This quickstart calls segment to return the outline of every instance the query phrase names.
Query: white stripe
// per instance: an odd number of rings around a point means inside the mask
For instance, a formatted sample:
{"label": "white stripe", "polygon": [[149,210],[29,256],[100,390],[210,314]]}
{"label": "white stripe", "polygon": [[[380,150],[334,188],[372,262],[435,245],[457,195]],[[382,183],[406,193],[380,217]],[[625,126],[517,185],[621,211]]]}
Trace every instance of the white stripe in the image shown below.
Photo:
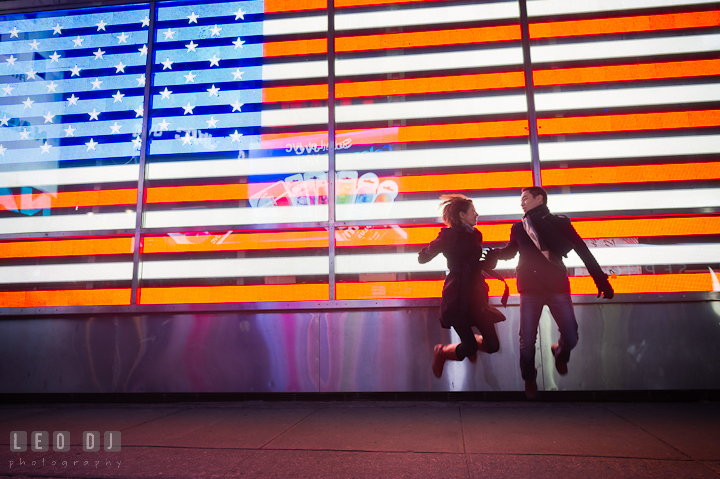
{"label": "white stripe", "polygon": [[147,261],[143,263],[141,278],[145,280],[177,278],[211,278],[234,277],[281,276],[293,275],[297,276],[308,275],[329,275],[329,260],[327,256],[312,256],[310,257],[281,257],[230,259],[195,260],[177,261]]}
{"label": "white stripe", "polygon": [[262,22],[263,36],[278,35],[299,34],[303,33],[324,32],[328,31],[328,21],[327,16],[313,16],[311,17],[303,17],[280,19],[266,20]]}
{"label": "white stripe", "polygon": [[267,81],[272,80],[280,80],[323,77],[328,77],[327,61],[309,61],[307,62],[279,63],[280,64],[266,64],[262,65],[262,79]]}
{"label": "white stripe", "polygon": [[670,137],[662,138],[619,139],[611,140],[559,142],[540,142],[539,147],[541,161],[563,161],[597,159],[650,157],[663,156],[714,154],[720,153],[720,135],[708,135],[706,136]]}
{"label": "white stripe", "polygon": [[132,165],[100,166],[73,168],[13,171],[0,173],[0,187],[6,187],[10,188],[24,186],[50,186],[84,184],[96,184],[101,183],[139,181],[139,167],[136,163]]}
{"label": "white stripe", "polygon": [[335,19],[335,26],[337,30],[342,30],[395,27],[399,26],[445,24],[464,22],[493,20],[519,17],[519,8],[517,2],[498,2],[473,5],[429,8],[425,7],[382,11],[376,11],[364,13],[337,13]]}
{"label": "white stripe", "polygon": [[[623,192],[555,194],[549,195],[548,203],[552,212],[565,214],[589,212],[647,210],[693,208],[716,208],[720,203],[720,189],[709,189],[654,190]],[[439,222],[441,214],[439,200],[411,200],[388,203],[354,204],[340,204],[336,205],[337,219],[342,221],[375,219],[388,220],[423,218],[436,218]],[[490,218],[501,215],[522,215],[518,196],[472,198],[480,218]]]}
{"label": "white stripe", "polygon": [[194,226],[241,224],[269,224],[328,221],[328,211],[326,205],[314,205],[312,206],[261,207],[203,209],[160,211],[150,211],[145,213],[145,228],[151,228]]}
{"label": "white stripe", "polygon": [[454,52],[372,57],[368,58],[342,59],[336,61],[336,76],[364,75],[383,73],[419,71],[432,71],[452,69],[512,65],[522,64],[522,48],[516,47],[510,48],[486,49]]}
{"label": "white stripe", "polygon": [[[701,245],[673,245],[663,246],[645,245],[604,248],[591,248],[591,252],[601,266],[617,266],[675,264],[694,264],[715,263],[720,255],[720,244],[703,244]],[[354,254],[336,255],[335,260],[337,274],[413,272],[447,271],[447,263],[442,253],[427,264],[418,264],[416,253],[397,253],[395,254]],[[585,265],[576,253],[572,250],[564,260],[566,267],[584,267]],[[497,269],[507,270],[516,268],[520,257],[516,256],[512,260],[498,262]]]}
{"label": "white stripe", "polygon": [[148,179],[155,180],[166,179],[230,177],[303,172],[326,172],[328,168],[328,155],[299,155],[295,156],[245,159],[188,161],[153,163],[148,164]]}
{"label": "white stripe", "polygon": [[384,121],[382,120],[469,116],[508,113],[525,112],[527,107],[525,95],[502,95],[498,96],[492,96],[437,100],[382,103],[363,105],[337,106],[337,122]]}
{"label": "white stripe", "polygon": [[277,109],[261,111],[261,117],[260,121],[261,125],[267,127],[322,124],[327,125],[328,121],[328,107],[309,107],[307,108]]}
{"label": "white stripe", "polygon": [[74,215],[42,216],[22,218],[6,218],[0,220],[0,234],[76,231],[112,230],[123,229],[134,229],[136,217],[134,212],[130,213],[121,212],[119,213],[103,213],[90,215],[86,214]]}
{"label": "white stripe", "polygon": [[401,168],[418,168],[481,165],[500,164],[531,163],[531,153],[529,144],[521,144],[518,145],[484,146],[476,147],[424,149],[351,153],[336,153],[337,170],[367,170]]}
{"label": "white stripe", "polygon": [[720,101],[720,84],[691,85],[633,88],[596,89],[581,91],[546,93],[540,93],[535,95],[536,106],[539,111],[558,110],[568,110],[590,108],[603,108],[632,106]]}
{"label": "white stripe", "polygon": [[552,45],[540,45],[531,47],[531,56],[533,63],[558,62],[580,60],[635,57],[716,51],[720,48],[720,35],[715,34],[711,35],[696,35],[643,39],[608,41],[586,42]]}
{"label": "white stripe", "polygon": [[618,10],[643,9],[657,7],[664,7],[686,5],[699,5],[703,4],[716,3],[716,0],[634,0],[630,1],[626,0],[584,0],[581,2],[574,0],[530,0],[527,4],[528,16],[559,15],[592,12],[600,12]]}
{"label": "white stripe", "polygon": [[133,262],[117,262],[103,263],[62,264],[15,266],[0,267],[0,283],[7,284],[63,282],[94,281],[132,280]]}

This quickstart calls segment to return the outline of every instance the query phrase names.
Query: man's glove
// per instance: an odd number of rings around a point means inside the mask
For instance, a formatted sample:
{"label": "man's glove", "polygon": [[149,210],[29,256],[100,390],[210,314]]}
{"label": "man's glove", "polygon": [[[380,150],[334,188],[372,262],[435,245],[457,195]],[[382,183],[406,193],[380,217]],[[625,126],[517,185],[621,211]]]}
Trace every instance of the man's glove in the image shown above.
{"label": "man's glove", "polygon": [[483,267],[487,269],[493,269],[497,266],[498,256],[498,252],[494,249],[489,249],[485,254],[483,263]]}
{"label": "man's glove", "polygon": [[605,299],[612,299],[614,296],[614,291],[607,278],[603,278],[605,279],[595,282],[598,288],[597,298],[600,298],[601,294]]}

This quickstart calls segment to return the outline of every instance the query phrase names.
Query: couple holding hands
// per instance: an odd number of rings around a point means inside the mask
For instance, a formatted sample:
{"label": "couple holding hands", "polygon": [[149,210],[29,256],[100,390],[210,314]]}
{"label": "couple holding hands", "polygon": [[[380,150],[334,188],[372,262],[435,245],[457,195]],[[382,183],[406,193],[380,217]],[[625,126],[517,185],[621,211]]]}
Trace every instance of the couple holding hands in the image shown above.
{"label": "couple holding hands", "polygon": [[[488,304],[488,287],[485,281],[485,274],[500,279],[500,275],[493,271],[498,260],[508,260],[520,253],[517,271],[517,287],[520,294],[520,367],[527,397],[534,400],[537,395],[535,356],[535,345],[539,322],[543,307],[547,304],[560,332],[559,342],[551,346],[558,374],[566,375],[570,352],[578,342],[578,327],[573,308],[567,270],[561,259],[571,250],[575,250],[585,264],[598,288],[598,295],[610,300],[614,295],[613,289],[601,268],[567,217],[550,214],[547,205],[547,192],[541,187],[523,188],[520,201],[524,214],[522,220],[512,225],[509,243],[504,248],[489,250],[483,258],[482,235],[475,227],[478,215],[471,199],[459,194],[441,196],[443,209],[443,221],[447,227],[442,228],[437,238],[419,252],[418,262],[425,263],[441,253],[447,258],[449,273],[445,280],[441,299],[440,320],[442,327],[455,330],[462,342],[455,344],[435,345],[432,368],[436,377],[441,377],[445,360],[462,361],[465,357],[473,359],[478,351],[490,354],[499,351],[499,341],[494,324],[505,319],[504,314]],[[502,304],[507,303],[508,289],[506,284]],[[473,333],[473,325],[481,334]]]}

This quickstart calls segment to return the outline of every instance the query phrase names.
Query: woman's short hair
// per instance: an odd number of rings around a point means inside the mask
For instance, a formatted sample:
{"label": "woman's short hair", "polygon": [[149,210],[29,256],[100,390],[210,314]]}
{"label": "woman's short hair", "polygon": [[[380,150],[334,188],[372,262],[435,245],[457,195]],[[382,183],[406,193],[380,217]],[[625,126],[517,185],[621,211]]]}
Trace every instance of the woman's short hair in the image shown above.
{"label": "woman's short hair", "polygon": [[443,208],[443,220],[446,225],[450,227],[460,225],[462,221],[459,216],[461,212],[467,212],[468,210],[473,204],[471,199],[461,194],[448,194],[440,196],[439,198],[444,201],[440,204]]}

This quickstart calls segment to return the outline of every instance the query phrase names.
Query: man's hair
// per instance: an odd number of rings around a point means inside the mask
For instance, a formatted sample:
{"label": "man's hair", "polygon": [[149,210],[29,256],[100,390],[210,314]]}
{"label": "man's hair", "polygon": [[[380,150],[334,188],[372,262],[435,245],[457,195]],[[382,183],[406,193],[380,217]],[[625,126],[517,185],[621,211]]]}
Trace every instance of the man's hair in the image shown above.
{"label": "man's hair", "polygon": [[461,220],[459,214],[462,212],[467,212],[468,210],[473,204],[472,200],[461,194],[448,194],[440,196],[440,199],[444,200],[441,204],[443,207],[443,222],[449,227],[461,225]]}
{"label": "man's hair", "polygon": [[522,189],[522,192],[529,192],[533,197],[542,196],[543,204],[547,205],[547,193],[544,189],[544,188],[537,186],[533,186],[531,187],[527,187]]}

